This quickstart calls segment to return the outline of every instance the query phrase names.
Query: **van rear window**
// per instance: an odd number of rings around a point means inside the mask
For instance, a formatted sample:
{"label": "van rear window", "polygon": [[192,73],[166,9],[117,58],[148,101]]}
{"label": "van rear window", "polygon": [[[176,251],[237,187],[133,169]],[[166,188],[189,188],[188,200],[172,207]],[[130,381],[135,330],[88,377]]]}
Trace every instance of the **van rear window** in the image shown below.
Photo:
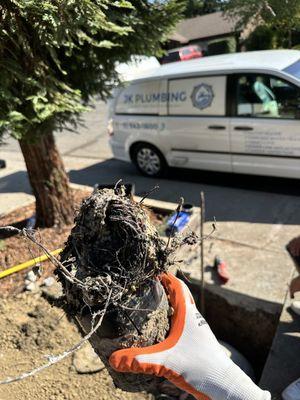
{"label": "van rear window", "polygon": [[150,81],[148,82],[138,83],[134,84],[130,84],[121,91],[117,99],[116,108],[116,114],[138,114],[149,115],[158,114],[159,110],[159,105],[161,100],[160,85],[160,81]]}
{"label": "van rear window", "polygon": [[300,79],[300,59],[289,66],[282,70],[285,72],[299,79]]}

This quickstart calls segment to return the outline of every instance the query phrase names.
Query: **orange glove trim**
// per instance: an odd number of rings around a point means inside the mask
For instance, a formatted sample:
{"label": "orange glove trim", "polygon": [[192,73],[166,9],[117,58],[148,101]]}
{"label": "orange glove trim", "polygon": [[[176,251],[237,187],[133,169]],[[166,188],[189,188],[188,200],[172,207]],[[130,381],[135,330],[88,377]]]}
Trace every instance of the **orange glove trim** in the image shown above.
{"label": "orange glove trim", "polygon": [[[149,354],[170,349],[177,343],[183,331],[184,326],[186,309],[185,308],[185,301],[182,286],[174,276],[170,274],[162,274],[160,277],[163,285],[166,289],[168,293],[170,303],[174,310],[174,312],[171,318],[171,327],[169,335],[163,342],[143,348],[138,347],[134,348],[119,350],[111,355],[109,359],[109,362],[114,369],[121,372],[132,372],[132,364],[136,355]],[[135,372],[143,372],[141,369]]]}
{"label": "orange glove trim", "polygon": [[210,398],[203,394],[199,392],[192,386],[187,383],[181,375],[172,370],[167,368],[162,365],[156,364],[140,363],[134,359],[131,367],[130,372],[137,373],[141,373],[153,375],[166,378],[170,382],[174,383],[174,385],[191,394],[198,400],[211,400]]}

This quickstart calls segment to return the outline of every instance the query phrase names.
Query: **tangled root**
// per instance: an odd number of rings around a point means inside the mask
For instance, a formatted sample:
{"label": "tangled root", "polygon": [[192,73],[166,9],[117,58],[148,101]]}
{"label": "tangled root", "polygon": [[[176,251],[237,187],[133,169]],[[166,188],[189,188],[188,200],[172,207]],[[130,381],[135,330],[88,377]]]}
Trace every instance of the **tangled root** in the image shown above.
{"label": "tangled root", "polygon": [[60,260],[67,271],[58,268],[56,272],[63,285],[66,304],[65,309],[68,316],[73,318],[85,335],[94,327],[91,316],[102,310],[108,298],[109,304],[102,325],[90,339],[92,346],[105,364],[117,386],[125,390],[134,391],[144,390],[155,391],[159,379],[147,376],[117,373],[110,368],[108,360],[111,353],[118,348],[137,346],[147,346],[162,341],[168,333],[170,309],[166,295],[157,277],[168,269],[173,262],[171,255],[180,244],[187,240],[181,241],[177,238],[168,246],[151,223],[148,210],[140,204],[125,196],[124,186],[117,189],[99,189],[84,201],[78,214],[75,219],[75,225],[71,232]]}
{"label": "tangled root", "polygon": [[75,224],[61,257],[64,265],[82,285],[72,285],[72,290],[68,293],[69,286],[65,285],[65,290],[68,297],[68,303],[73,305],[77,310],[83,306],[82,302],[90,307],[101,308],[111,290],[111,301],[115,307],[124,302],[132,296],[137,295],[138,289],[169,268],[168,253],[165,243],[159,236],[156,230],[150,221],[149,214],[145,208],[124,195],[122,187],[118,190],[106,189],[100,190],[93,194],[84,201],[78,214],[75,219]]}

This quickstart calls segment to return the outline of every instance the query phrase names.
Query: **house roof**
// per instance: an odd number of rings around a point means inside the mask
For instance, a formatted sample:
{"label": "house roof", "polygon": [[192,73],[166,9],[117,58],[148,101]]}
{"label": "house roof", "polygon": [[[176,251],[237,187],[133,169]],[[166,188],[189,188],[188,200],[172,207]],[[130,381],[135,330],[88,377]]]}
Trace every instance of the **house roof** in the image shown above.
{"label": "house roof", "polygon": [[175,29],[175,33],[189,40],[202,39],[218,36],[235,32],[235,25],[236,21],[232,19],[225,18],[222,11],[217,12],[183,20],[177,25]]}
{"label": "house roof", "polygon": [[189,40],[185,37],[181,35],[177,32],[175,32],[177,31],[173,32],[169,38],[169,39],[179,43],[184,44],[188,43]]}

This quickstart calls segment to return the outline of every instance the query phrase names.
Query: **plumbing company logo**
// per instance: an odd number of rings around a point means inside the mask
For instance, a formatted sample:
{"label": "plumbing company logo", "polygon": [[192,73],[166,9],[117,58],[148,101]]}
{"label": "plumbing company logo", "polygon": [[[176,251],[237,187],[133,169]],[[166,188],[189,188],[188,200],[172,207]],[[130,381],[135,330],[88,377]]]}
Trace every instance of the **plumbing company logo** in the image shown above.
{"label": "plumbing company logo", "polygon": [[201,110],[202,110],[210,106],[211,106],[214,97],[214,93],[212,88],[213,87],[207,84],[203,83],[202,84],[195,86],[192,92],[191,97],[192,102],[193,106]]}
{"label": "plumbing company logo", "polygon": [[172,103],[176,103],[185,102],[187,98],[187,95],[185,91],[177,91],[175,92],[167,92],[147,93],[125,94],[123,100],[125,104],[136,104],[134,105],[143,104],[163,103],[167,102]]}

